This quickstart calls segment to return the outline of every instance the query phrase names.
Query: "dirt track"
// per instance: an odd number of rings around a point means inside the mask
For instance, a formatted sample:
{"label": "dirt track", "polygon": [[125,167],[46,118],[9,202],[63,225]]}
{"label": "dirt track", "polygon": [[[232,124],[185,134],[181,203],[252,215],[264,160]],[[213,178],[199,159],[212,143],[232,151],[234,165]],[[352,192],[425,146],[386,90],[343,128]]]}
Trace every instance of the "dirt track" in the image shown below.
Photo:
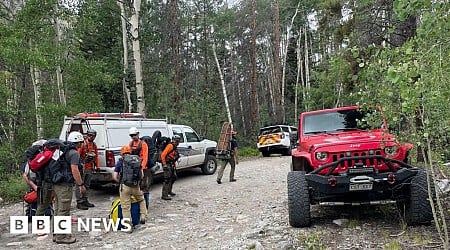
{"label": "dirt track", "polygon": [[[403,229],[396,210],[393,206],[336,208],[313,207],[312,214],[313,225],[309,228],[293,228],[288,225],[286,178],[290,163],[290,157],[273,156],[268,158],[249,159],[237,165],[236,174],[237,182],[232,183],[228,182],[228,168],[220,186],[215,182],[216,176],[203,176],[199,168],[183,172],[175,184],[173,191],[178,195],[171,201],[164,201],[159,198],[161,194],[161,183],[156,183],[152,188],[148,222],[131,234],[120,232],[76,232],[77,242],[71,245],[58,245],[52,242],[51,237],[39,238],[35,235],[9,235],[9,215],[22,215],[22,203],[0,208],[0,215],[3,219],[0,223],[0,249],[98,249],[382,249],[389,246],[400,246],[392,249],[416,249],[431,248],[440,249],[438,239],[434,238],[436,234],[432,226],[426,226]],[[90,199],[97,207],[84,211],[73,209],[73,215],[80,218],[108,217],[111,202],[119,196],[114,188],[93,191]]]}

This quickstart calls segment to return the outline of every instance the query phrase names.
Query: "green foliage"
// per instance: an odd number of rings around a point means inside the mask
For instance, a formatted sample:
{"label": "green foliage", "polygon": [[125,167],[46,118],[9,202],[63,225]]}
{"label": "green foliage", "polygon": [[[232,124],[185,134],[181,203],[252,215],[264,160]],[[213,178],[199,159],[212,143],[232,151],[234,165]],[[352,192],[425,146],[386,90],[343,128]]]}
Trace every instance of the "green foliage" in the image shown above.
{"label": "green foliage", "polygon": [[240,146],[238,153],[239,151],[239,155],[243,157],[250,157],[259,156],[259,154],[260,154],[258,149],[254,147],[245,147],[241,148]]}
{"label": "green foliage", "polygon": [[391,240],[393,241],[388,242],[384,247],[383,249],[388,250],[401,250],[402,248],[401,244],[397,241],[395,240]]}
{"label": "green foliage", "polygon": [[322,233],[318,232],[314,233],[312,233],[299,235],[299,241],[303,243],[303,247],[308,250],[322,250],[326,249],[326,245],[324,242]]}
{"label": "green foliage", "polygon": [[23,196],[28,190],[28,188],[26,184],[22,178],[20,174],[13,174],[15,175],[1,176],[0,183],[0,196],[6,202],[13,202],[21,200]]}

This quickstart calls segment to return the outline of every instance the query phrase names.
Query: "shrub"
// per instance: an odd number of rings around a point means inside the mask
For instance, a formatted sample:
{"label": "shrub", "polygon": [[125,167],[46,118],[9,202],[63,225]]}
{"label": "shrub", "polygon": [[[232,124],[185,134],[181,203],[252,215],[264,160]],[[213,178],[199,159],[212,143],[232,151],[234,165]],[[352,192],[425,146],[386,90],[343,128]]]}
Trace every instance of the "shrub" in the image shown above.
{"label": "shrub", "polygon": [[11,202],[20,201],[25,193],[29,190],[21,175],[17,174],[13,174],[15,175],[11,175],[7,178],[2,178],[2,180],[0,180],[0,196],[4,201],[5,202]]}

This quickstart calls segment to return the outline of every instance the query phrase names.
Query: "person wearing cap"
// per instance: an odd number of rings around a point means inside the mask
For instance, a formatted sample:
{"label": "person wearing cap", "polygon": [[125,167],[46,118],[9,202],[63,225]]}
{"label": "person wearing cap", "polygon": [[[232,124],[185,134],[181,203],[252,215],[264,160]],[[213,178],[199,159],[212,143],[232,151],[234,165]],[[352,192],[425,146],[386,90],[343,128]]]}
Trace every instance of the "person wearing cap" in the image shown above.
{"label": "person wearing cap", "polygon": [[227,164],[230,163],[231,168],[230,170],[230,174],[229,181],[231,182],[235,182],[236,180],[234,177],[235,170],[235,166],[239,163],[238,152],[238,146],[236,136],[237,133],[233,130],[231,130],[231,139],[229,143],[229,148],[230,158],[228,159],[221,159],[220,162],[220,166],[217,177],[217,183],[220,184],[222,183],[221,180],[223,176],[224,170]]}
{"label": "person wearing cap", "polygon": [[82,210],[86,210],[90,207],[94,207],[96,206],[88,201],[88,194],[92,176],[92,171],[99,169],[98,149],[96,144],[94,141],[96,137],[97,133],[95,129],[89,129],[84,140],[82,144],[78,149],[80,156],[81,162],[83,163],[83,167],[81,175],[83,180],[83,182],[86,188],[86,192],[83,194],[80,193],[78,188],[75,189],[75,193],[77,202],[77,208]]}
{"label": "person wearing cap", "polygon": [[176,163],[179,157],[179,154],[177,148],[181,139],[180,135],[174,135],[172,138],[172,142],[167,145],[161,154],[161,159],[163,167],[163,174],[164,180],[162,190],[162,194],[161,199],[166,200],[171,200],[171,196],[177,195],[172,191],[173,184],[177,178],[176,167]]}
{"label": "person wearing cap", "polygon": [[139,155],[141,162],[141,167],[143,171],[143,177],[140,182],[140,187],[144,194],[145,199],[147,204],[149,204],[149,191],[151,183],[151,173],[147,166],[148,160],[148,146],[145,141],[140,139],[140,131],[135,127],[131,127],[129,130],[129,135],[131,138],[129,145],[132,151],[131,154],[135,155]]}

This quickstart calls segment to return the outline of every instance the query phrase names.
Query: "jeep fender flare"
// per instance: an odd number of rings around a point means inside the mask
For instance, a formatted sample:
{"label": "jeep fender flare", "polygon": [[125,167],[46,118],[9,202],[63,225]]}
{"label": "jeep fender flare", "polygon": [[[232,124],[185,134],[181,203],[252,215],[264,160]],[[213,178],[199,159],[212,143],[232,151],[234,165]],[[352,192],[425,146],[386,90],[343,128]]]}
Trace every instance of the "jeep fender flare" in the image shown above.
{"label": "jeep fender flare", "polygon": [[307,173],[313,170],[310,157],[310,154],[308,154],[304,152],[298,151],[298,149],[293,149],[292,152],[292,158],[291,171],[304,171]]}

